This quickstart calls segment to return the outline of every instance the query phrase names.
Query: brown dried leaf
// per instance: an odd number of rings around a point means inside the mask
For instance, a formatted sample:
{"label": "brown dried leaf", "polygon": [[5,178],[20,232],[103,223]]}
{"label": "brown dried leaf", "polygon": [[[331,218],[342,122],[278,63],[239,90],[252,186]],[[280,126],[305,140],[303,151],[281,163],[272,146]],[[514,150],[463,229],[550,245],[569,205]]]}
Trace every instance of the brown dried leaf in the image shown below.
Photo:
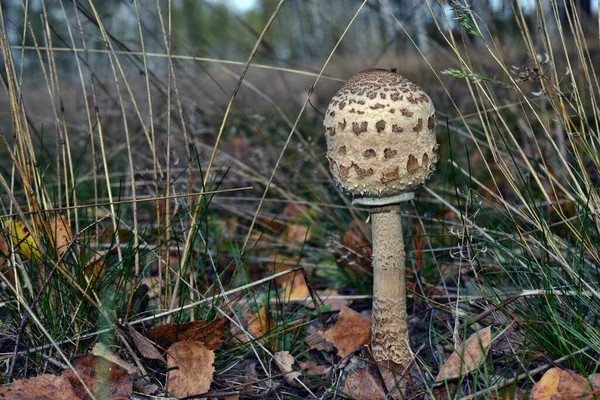
{"label": "brown dried leaf", "polygon": [[370,237],[366,237],[362,234],[368,235],[371,232],[369,226],[363,221],[354,221],[350,225],[350,227],[344,234],[342,245],[336,248],[334,252],[335,257],[341,269],[351,274],[356,278],[365,276],[372,273],[371,259],[372,257],[372,248],[370,245]]}
{"label": "brown dried leaf", "polygon": [[293,366],[296,360],[288,351],[280,351],[275,353],[274,354],[274,358],[281,372],[287,374],[283,376],[289,384],[293,383],[295,379],[302,375],[299,371],[294,371]]}
{"label": "brown dried leaf", "polygon": [[450,355],[436,379],[436,383],[445,380],[454,379],[467,374],[478,368],[481,363],[485,360],[491,343],[491,327],[487,327],[473,334],[457,349]]}
{"label": "brown dried leaf", "polygon": [[330,373],[332,369],[332,366],[318,364],[313,361],[307,361],[305,362],[301,362],[299,363],[301,367],[303,372],[308,375],[319,376],[324,376]]}
{"label": "brown dried leaf", "polygon": [[531,391],[531,400],[592,400],[594,397],[593,383],[595,378],[591,377],[592,384],[590,384],[586,378],[572,371],[554,367],[548,370],[534,386]]}
{"label": "brown dried leaf", "polygon": [[595,373],[597,374],[593,374],[588,377],[588,381],[589,381],[595,393],[600,393],[600,373]]}
{"label": "brown dried leaf", "polygon": [[[9,264],[10,249],[7,240],[6,235],[9,234],[7,229],[0,229],[0,274],[4,275],[7,280],[14,286],[15,283],[14,274]],[[0,228],[2,227],[0,224]]]}
{"label": "brown dried leaf", "polygon": [[320,351],[327,353],[333,353],[334,349],[333,345],[321,337],[320,332],[314,325],[309,325],[306,330],[307,330],[307,334],[304,339],[304,342],[308,345],[311,350],[315,350]]}
{"label": "brown dried leaf", "polygon": [[334,326],[325,331],[318,331],[317,334],[327,341],[333,344],[338,350],[338,356],[344,357],[365,344],[369,343],[371,332],[371,320],[368,318],[345,306],[340,312],[338,320]]}
{"label": "brown dried leaf", "polygon": [[92,348],[91,352],[94,356],[101,357],[112,363],[117,365],[124,369],[130,375],[134,375],[138,373],[139,369],[134,365],[115,354],[112,349],[100,342],[97,342]]}
{"label": "brown dried leaf", "polygon": [[[322,291],[317,292],[317,297],[322,301],[324,306],[330,306],[329,311],[340,311],[345,308],[350,304],[349,300],[342,298],[334,298],[340,296],[338,292],[330,289],[327,289]],[[314,304],[310,304],[308,308],[314,308]]]}
{"label": "brown dried leaf", "polygon": [[382,399],[397,400],[411,398],[413,397],[406,393],[408,385],[412,382],[408,375],[398,374],[395,365],[392,366],[387,362],[375,364],[366,362],[358,358],[352,357],[344,370],[348,373],[344,388],[345,392],[355,399]]}
{"label": "brown dried leaf", "polygon": [[304,225],[295,223],[287,224],[285,230],[284,239],[289,243],[298,244],[302,244],[309,240],[312,236],[311,231],[309,227]]}
{"label": "brown dried leaf", "polygon": [[348,371],[344,387],[344,392],[354,399],[359,400],[385,399],[388,398],[381,384],[381,380],[377,373],[375,366],[357,361],[354,357],[346,369]]}
{"label": "brown dried leaf", "polygon": [[261,337],[267,334],[275,328],[275,324],[268,314],[265,306],[261,306],[261,307],[255,316],[249,321],[248,330],[255,338]]}
{"label": "brown dried leaf", "polygon": [[[72,363],[75,369],[96,398],[111,399],[120,398],[126,398],[131,394],[133,387],[132,381],[129,375],[125,369],[101,357],[96,357],[92,354],[88,354],[78,358]],[[79,398],[84,399],[90,398],[82,385],[71,369],[63,371],[62,376],[69,381],[74,391]]]}
{"label": "brown dried leaf", "polygon": [[[304,276],[299,270],[276,278],[276,283],[279,289],[283,289],[284,293],[283,295],[285,299],[296,298],[305,298],[310,295],[308,287],[305,281]],[[280,262],[286,257],[279,255],[273,255],[273,262],[271,262],[266,264],[267,268],[274,273],[278,273],[292,269],[296,267],[296,265],[288,263],[284,264]],[[297,261],[298,257],[287,257],[285,261]]]}
{"label": "brown dried leaf", "polygon": [[[100,235],[99,241],[106,243],[112,243],[115,237],[115,232],[114,227],[111,223]],[[119,227],[116,232],[120,243],[128,243],[131,239],[132,235],[130,230],[122,227]]]}
{"label": "brown dried leaf", "polygon": [[210,322],[200,321],[196,321],[180,324],[176,324],[162,325],[148,332],[146,337],[158,345],[161,349],[166,349],[174,343],[178,341],[195,341],[202,342],[210,350],[215,350],[219,348],[223,342],[223,334],[228,330],[229,323],[226,318],[220,318]]}
{"label": "brown dried leaf", "polygon": [[[249,320],[248,328],[248,332],[255,338],[261,338],[269,334],[276,326],[274,322],[268,314],[265,306],[261,306],[257,314]],[[277,345],[276,338],[266,338],[263,342],[266,346],[271,347],[276,351],[277,349]]]}
{"label": "brown dried leaf", "polygon": [[152,343],[152,342],[140,333],[135,330],[131,325],[128,325],[128,330],[130,334],[137,349],[144,358],[161,361],[164,364],[166,364],[166,360],[164,358]]}
{"label": "brown dried leaf", "polygon": [[214,369],[213,365],[215,356],[213,351],[206,348],[202,342],[194,341],[180,341],[170,346],[167,352],[167,364],[168,368],[178,367],[178,369],[171,370],[167,373],[166,382],[166,390],[177,397],[184,397],[207,392],[210,388],[213,379]]}
{"label": "brown dried leaf", "polygon": [[288,203],[287,203],[283,210],[282,215],[288,219],[297,219],[301,217],[307,213],[307,206],[303,204],[291,203],[292,202]]}
{"label": "brown dried leaf", "polygon": [[54,239],[54,244],[56,247],[57,254],[59,258],[62,257],[67,250],[73,238],[72,230],[66,217],[62,215],[58,214],[50,220],[50,226],[52,238]]}
{"label": "brown dried leaf", "polygon": [[[298,261],[298,257],[288,257],[278,253],[276,253],[269,256],[270,260],[265,264],[267,269],[273,273],[280,273],[292,269],[296,267],[295,262]],[[293,290],[294,286],[303,285],[306,287],[302,273],[298,271],[298,272],[291,273],[278,277],[275,281],[278,288],[283,289],[285,298],[289,298]],[[308,289],[306,289],[307,293]]]}
{"label": "brown dried leaf", "polygon": [[[90,279],[94,279],[98,281],[102,279],[105,273],[106,269],[105,256],[109,251],[102,251],[97,254],[90,260],[87,263],[82,270],[85,275]],[[86,281],[85,280],[84,276],[81,276],[82,281]]]}
{"label": "brown dried leaf", "polygon": [[506,386],[498,389],[496,393],[492,393],[491,398],[493,400],[524,400],[526,397],[524,393],[516,384],[511,384],[513,385]]}
{"label": "brown dried leaf", "polygon": [[18,380],[8,386],[0,386],[0,398],[4,400],[33,400],[50,399],[73,400],[81,400],[82,398],[76,395],[68,379],[62,376],[44,374],[28,379],[24,379]]}

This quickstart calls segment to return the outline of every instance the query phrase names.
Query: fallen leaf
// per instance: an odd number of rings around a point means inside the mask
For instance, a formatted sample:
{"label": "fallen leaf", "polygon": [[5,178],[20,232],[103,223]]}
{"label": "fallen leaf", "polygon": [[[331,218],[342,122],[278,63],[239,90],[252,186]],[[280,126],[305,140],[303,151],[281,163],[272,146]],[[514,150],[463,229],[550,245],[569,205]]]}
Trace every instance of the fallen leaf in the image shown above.
{"label": "fallen leaf", "polygon": [[295,224],[290,224],[286,225],[285,233],[284,238],[286,242],[300,245],[308,241],[312,237],[311,232],[309,227],[301,224],[297,224],[293,223]]}
{"label": "fallen leaf", "polygon": [[[284,291],[283,295],[285,300],[301,298],[306,298],[310,296],[310,293],[302,272],[298,271],[279,277],[276,280],[277,286]],[[294,265],[282,265],[272,272],[280,272],[294,268]]]}
{"label": "fallen leaf", "polygon": [[148,339],[140,333],[135,330],[131,325],[127,325],[128,327],[128,331],[137,349],[144,358],[161,361],[165,365],[166,361],[160,352],[156,348],[149,339]]}
{"label": "fallen leaf", "polygon": [[308,375],[319,376],[324,376],[330,373],[332,369],[332,366],[318,364],[313,361],[309,361],[305,362],[299,362],[303,372]]}
{"label": "fallen leaf", "polygon": [[112,243],[118,235],[119,243],[127,243],[132,239],[132,235],[130,230],[122,227],[118,227],[115,235],[114,225],[110,224],[104,230],[100,235],[99,241],[106,243]]}
{"label": "fallen leaf", "polygon": [[258,339],[262,337],[263,339],[263,343],[269,347],[271,347],[275,350],[277,350],[276,338],[272,337],[270,338],[263,338],[263,337],[267,336],[276,326],[274,322],[268,314],[265,306],[261,306],[261,307],[255,316],[252,317],[249,321],[248,327],[248,331],[253,337]]}
{"label": "fallen leaf", "polygon": [[223,335],[228,328],[229,322],[226,318],[220,318],[209,322],[201,321],[196,321],[180,324],[173,324],[161,325],[154,329],[147,332],[146,337],[158,345],[161,349],[166,349],[174,343],[178,341],[195,341],[202,342],[210,350],[215,350],[219,348],[223,341]]}
{"label": "fallen leaf", "polygon": [[[322,301],[317,303],[320,304],[322,302],[324,306],[328,306],[329,307],[328,311],[340,311],[344,308],[346,308],[351,302],[343,297],[345,296],[340,296],[338,292],[330,289],[325,289],[327,290],[317,292],[317,297]],[[309,304],[309,308],[314,308],[314,303]]]}
{"label": "fallen leaf", "polygon": [[526,397],[522,390],[515,384],[507,386],[497,389],[497,391],[491,395],[491,400],[524,400]]}
{"label": "fallen leaf", "polygon": [[[132,392],[133,386],[131,378],[125,369],[109,361],[102,357],[95,357],[92,353],[78,358],[73,362],[73,366],[79,375],[96,398],[106,399],[127,398]],[[88,399],[89,397],[83,386],[71,369],[63,371],[62,376],[69,381],[74,391],[79,398],[84,399]],[[61,396],[56,398],[62,399]]]}
{"label": "fallen leaf", "polygon": [[164,281],[156,275],[152,277],[144,277],[141,281],[143,286],[146,286],[148,289],[148,296],[151,301],[160,297],[160,296]]}
{"label": "fallen leaf", "polygon": [[337,348],[339,357],[344,357],[358,348],[370,342],[371,328],[371,322],[370,318],[366,317],[345,306],[340,312],[338,320],[334,326],[324,331],[318,331],[317,334],[327,341],[333,344]]}
{"label": "fallen leaf", "polygon": [[[286,274],[279,277],[275,280],[278,288],[282,289],[284,300],[287,300],[291,298],[305,298],[310,295],[308,287],[305,281],[304,276],[300,270],[292,273]],[[297,267],[298,257],[287,257],[278,253],[277,253],[270,256],[272,261],[266,263],[267,269],[274,273],[280,273]],[[284,259],[286,262],[282,262]]]}
{"label": "fallen leaf", "polygon": [[380,384],[381,380],[376,374],[372,373],[368,367],[363,367],[350,372],[347,375],[344,387],[344,392],[352,398],[359,400],[383,399],[387,398],[386,394]]}
{"label": "fallen leaf", "polygon": [[50,220],[50,226],[53,243],[55,247],[58,257],[61,258],[68,249],[73,237],[72,231],[67,219],[64,215],[57,214],[54,218]]}
{"label": "fallen leaf", "polygon": [[396,374],[391,371],[388,365],[368,363],[358,358],[351,358],[349,363],[344,369],[347,377],[344,386],[344,392],[353,398],[359,400],[384,399],[390,399],[394,400],[407,398],[401,392],[405,387],[401,388],[399,380],[402,374]]}
{"label": "fallen leaf", "polygon": [[110,362],[115,364],[126,370],[128,374],[133,375],[139,372],[138,368],[130,363],[124,360],[113,352],[112,350],[101,342],[97,342],[93,347],[91,353],[92,355],[103,358]]}
{"label": "fallen leaf", "polygon": [[478,368],[481,363],[485,360],[491,343],[491,327],[488,327],[474,333],[457,349],[449,357],[436,378],[436,382],[440,382],[444,380],[454,379],[467,374]]}
{"label": "fallen leaf", "polygon": [[311,350],[315,350],[320,351],[327,353],[333,353],[334,349],[333,345],[327,341],[319,334],[320,330],[313,325],[309,325],[306,329],[307,333],[303,341],[308,345]]}
{"label": "fallen leaf", "polygon": [[6,236],[8,234],[6,229],[0,229],[0,274],[3,275],[14,287],[15,283],[14,274],[9,262],[10,251]]}
{"label": "fallen leaf", "polygon": [[35,400],[50,399],[73,400],[81,400],[81,397],[77,396],[69,380],[62,376],[44,374],[32,378],[17,380],[8,386],[0,386],[0,398],[4,400]]}
{"label": "fallen leaf", "polygon": [[458,386],[457,382],[453,381],[447,381],[442,385],[438,385],[433,387],[431,392],[433,400],[445,400],[459,398],[461,397],[458,392]]}
{"label": "fallen leaf", "polygon": [[596,393],[600,393],[600,373],[595,373],[597,374],[593,374],[588,377],[588,380],[590,383],[595,392]]}
{"label": "fallen leaf", "polygon": [[287,203],[283,210],[282,215],[288,219],[298,219],[307,214],[307,206],[303,204],[299,204],[290,202],[291,203]]}
{"label": "fallen leaf", "polygon": [[176,397],[183,397],[200,394],[208,391],[213,379],[213,375],[215,370],[213,366],[215,356],[213,351],[206,348],[202,342],[194,341],[179,341],[170,346],[167,352],[167,367],[172,368],[177,367],[178,369],[171,370],[167,373],[166,382],[166,390]]}
{"label": "fallen leaf", "polygon": [[17,220],[13,220],[11,224],[11,233],[12,237],[13,245],[17,247],[20,253],[27,258],[30,259],[40,258],[41,254],[34,240],[29,231],[22,221]]}
{"label": "fallen leaf", "polygon": [[572,371],[554,367],[548,370],[534,386],[531,391],[531,400],[593,400],[596,392],[593,387],[594,377],[591,377],[591,385],[586,378]]}
{"label": "fallen leaf", "polygon": [[363,278],[368,275],[372,274],[372,267],[371,263],[372,253],[372,248],[370,244],[370,237],[364,237],[370,234],[370,227],[363,221],[354,221],[350,224],[350,228],[345,233],[341,244],[338,244],[334,250],[334,255],[341,269],[350,274],[356,279]]}
{"label": "fallen leaf", "polygon": [[293,366],[296,360],[290,353],[289,351],[280,351],[275,353],[274,354],[274,358],[281,372],[287,374],[283,376],[287,382],[291,384],[302,374],[298,371],[294,371]]}

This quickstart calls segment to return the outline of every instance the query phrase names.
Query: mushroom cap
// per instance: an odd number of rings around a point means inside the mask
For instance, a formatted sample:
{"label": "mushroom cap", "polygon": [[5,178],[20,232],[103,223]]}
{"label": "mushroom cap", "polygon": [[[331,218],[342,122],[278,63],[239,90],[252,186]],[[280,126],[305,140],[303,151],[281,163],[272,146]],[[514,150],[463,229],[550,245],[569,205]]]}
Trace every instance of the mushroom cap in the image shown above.
{"label": "mushroom cap", "polygon": [[373,204],[386,204],[385,198],[391,198],[395,201],[408,198],[404,194],[411,193],[428,179],[434,170],[438,157],[437,145],[434,132],[435,124],[435,109],[428,95],[420,88],[392,70],[372,69],[360,72],[351,77],[333,97],[326,112],[324,122],[327,145],[327,156],[334,179],[345,193],[357,197],[374,198]]}

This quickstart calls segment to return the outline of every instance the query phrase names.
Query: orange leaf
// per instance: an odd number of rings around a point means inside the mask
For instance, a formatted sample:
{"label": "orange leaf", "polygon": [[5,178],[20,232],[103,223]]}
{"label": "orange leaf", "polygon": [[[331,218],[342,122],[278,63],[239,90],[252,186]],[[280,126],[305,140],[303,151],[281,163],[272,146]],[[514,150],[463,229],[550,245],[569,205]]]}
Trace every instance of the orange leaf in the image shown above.
{"label": "orange leaf", "polygon": [[66,217],[62,215],[57,214],[54,218],[50,220],[50,225],[51,233],[54,243],[58,257],[62,257],[67,250],[72,240],[73,236],[71,228]]}
{"label": "orange leaf", "polygon": [[[554,367],[548,370],[534,386],[531,391],[531,399],[534,400],[591,400],[594,398],[594,390],[586,378],[572,371]],[[592,376],[592,382],[595,380]]]}
{"label": "orange leaf", "polygon": [[61,376],[45,374],[28,379],[24,379],[18,380],[8,386],[0,386],[0,397],[4,400],[28,400],[51,399],[74,400],[80,400],[81,398],[75,394],[69,380]]}
{"label": "orange leaf", "polygon": [[166,382],[166,390],[177,397],[184,397],[207,392],[210,388],[215,370],[213,366],[215,356],[213,351],[206,348],[203,343],[195,341],[180,341],[170,346],[167,352],[167,364],[168,368],[178,367],[178,369],[171,370],[167,373]]}
{"label": "orange leaf", "polygon": [[[248,332],[255,338],[261,338],[269,334],[276,326],[274,322],[270,317],[267,312],[266,306],[261,306],[258,312],[253,318],[249,320],[248,328]],[[263,343],[268,346],[274,348],[272,349],[277,350],[277,344],[274,337],[267,340],[263,340]]]}
{"label": "orange leaf", "polygon": [[333,344],[338,350],[338,355],[344,357],[365,344],[369,343],[371,335],[371,322],[370,318],[366,317],[345,306],[340,312],[338,320],[334,326],[325,331],[318,331],[317,334],[327,341]]}

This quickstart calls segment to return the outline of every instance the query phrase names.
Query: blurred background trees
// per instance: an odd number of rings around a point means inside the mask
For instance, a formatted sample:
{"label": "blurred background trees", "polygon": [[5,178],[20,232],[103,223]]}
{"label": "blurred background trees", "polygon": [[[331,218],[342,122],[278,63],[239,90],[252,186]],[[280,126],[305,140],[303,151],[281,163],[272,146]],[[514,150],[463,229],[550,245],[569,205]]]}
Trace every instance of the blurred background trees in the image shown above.
{"label": "blurred background trees", "polygon": [[[515,25],[505,22],[513,17],[511,0],[444,1],[402,0],[370,0],[351,28],[337,53],[343,56],[371,57],[391,49],[398,55],[414,50],[413,40],[424,54],[445,46],[433,19],[445,18],[455,27],[453,7],[470,7],[484,25],[498,27]],[[172,52],[225,59],[243,59],[251,49],[256,38],[277,4],[278,0],[181,0],[171,2],[172,31],[175,35],[172,45]],[[268,34],[259,53],[259,61],[291,63],[319,59],[328,54],[361,3],[361,0],[287,0],[278,19]],[[40,18],[43,6],[48,8],[49,14],[54,20],[49,22],[53,35],[53,46],[63,47],[70,46],[66,28],[61,21],[72,20],[74,6],[87,11],[91,18],[83,23],[95,24],[88,2],[83,0],[46,2],[34,1],[27,2],[30,26],[25,28],[23,15],[25,3],[18,0],[3,0],[2,5],[11,43],[33,45],[32,31],[42,47],[45,43]],[[140,48],[134,3],[128,0],[106,0],[93,3],[102,20],[111,23],[105,28],[134,50]],[[569,11],[574,5],[582,18],[595,18],[598,4],[589,0],[560,1],[555,11],[545,1],[519,0],[528,20],[533,24],[539,24],[541,14],[560,13],[562,25],[569,25]],[[154,16],[154,21],[144,18],[146,34],[150,39],[146,45],[150,52],[164,49],[156,1],[138,1],[140,9]],[[491,33],[509,38],[517,33],[508,29]],[[168,1],[159,0],[164,18],[168,18]],[[97,48],[103,48],[103,42],[98,37]],[[547,29],[558,30],[557,23]]]}

